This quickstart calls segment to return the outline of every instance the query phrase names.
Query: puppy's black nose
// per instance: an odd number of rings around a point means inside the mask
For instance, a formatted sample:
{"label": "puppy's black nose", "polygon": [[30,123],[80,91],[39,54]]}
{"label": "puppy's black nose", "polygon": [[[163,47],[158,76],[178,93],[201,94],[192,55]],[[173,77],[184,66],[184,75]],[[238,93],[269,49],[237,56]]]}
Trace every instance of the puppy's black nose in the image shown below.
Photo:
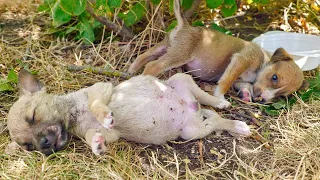
{"label": "puppy's black nose", "polygon": [[41,148],[45,149],[50,147],[51,145],[51,144],[48,138],[46,137],[42,137],[40,141],[40,144]]}

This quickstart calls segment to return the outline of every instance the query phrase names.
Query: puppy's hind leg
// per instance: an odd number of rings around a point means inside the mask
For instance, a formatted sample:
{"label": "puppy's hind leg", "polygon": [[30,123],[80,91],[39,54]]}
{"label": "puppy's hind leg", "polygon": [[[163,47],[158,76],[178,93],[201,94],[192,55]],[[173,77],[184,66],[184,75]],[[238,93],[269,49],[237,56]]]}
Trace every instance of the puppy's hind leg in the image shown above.
{"label": "puppy's hind leg", "polygon": [[181,47],[178,45],[177,44],[175,48],[168,49],[168,52],[155,61],[149,62],[146,66],[143,73],[144,75],[148,75],[157,76],[163,72],[168,70],[174,68],[184,65],[189,61],[191,60],[190,58],[191,51],[188,51],[186,47]]}
{"label": "puppy's hind leg", "polygon": [[221,117],[215,112],[208,110],[204,110],[204,116],[211,116],[204,120],[200,119],[201,117],[198,117],[199,119],[192,119],[186,123],[182,130],[180,137],[187,140],[191,139],[195,139],[202,138],[210,134],[214,131],[220,131],[225,130],[234,133],[240,134],[245,136],[249,136],[250,134],[250,129],[248,125],[244,122],[236,120],[233,120],[225,119]]}
{"label": "puppy's hind leg", "polygon": [[133,74],[140,70],[144,65],[153,60],[155,60],[161,56],[166,53],[167,47],[166,43],[166,39],[154,46],[150,49],[144,53],[138,56],[136,60],[131,64],[128,70],[128,73],[132,73]]}
{"label": "puppy's hind leg", "polygon": [[190,90],[192,94],[200,104],[213,106],[214,107],[221,109],[226,108],[230,106],[230,102],[227,101],[211,95],[201,89],[194,81],[190,75],[185,74],[181,73],[178,73],[174,75],[167,80],[167,83],[176,86],[183,86],[183,89],[188,89]]}
{"label": "puppy's hind leg", "polygon": [[107,105],[109,102],[112,95],[113,89],[113,87],[111,83],[105,83],[99,82],[88,88],[88,100],[89,104],[88,104],[90,112],[94,115],[97,119],[105,128],[110,129],[114,123],[113,115],[111,110],[109,109]]}

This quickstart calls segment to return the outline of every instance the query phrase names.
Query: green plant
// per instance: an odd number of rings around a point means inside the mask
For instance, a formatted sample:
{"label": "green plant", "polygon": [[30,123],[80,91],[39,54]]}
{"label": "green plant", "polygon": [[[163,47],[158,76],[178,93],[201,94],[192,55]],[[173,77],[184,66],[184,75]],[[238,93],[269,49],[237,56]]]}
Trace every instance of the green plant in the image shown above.
{"label": "green plant", "polygon": [[14,89],[12,85],[13,85],[13,84],[18,82],[18,78],[16,73],[15,73],[13,69],[11,69],[8,74],[8,76],[4,78],[0,78],[0,92],[7,91],[13,91]]}
{"label": "green plant", "polygon": [[[98,38],[102,27],[101,19],[97,19],[97,17],[102,17],[107,20],[110,26],[118,26],[119,29],[124,28],[118,23],[114,23],[114,19],[120,18],[130,33],[133,31],[129,29],[134,27],[137,23],[142,21],[146,14],[148,6],[144,0],[131,1],[113,0],[44,0],[43,4],[38,7],[38,11],[48,13],[52,19],[53,32],[61,36],[68,36],[73,35],[76,39],[80,39],[87,43],[91,43]],[[227,17],[233,15],[237,10],[237,5],[236,0],[206,0],[206,6],[210,9],[220,9],[223,16]],[[167,0],[151,0],[151,3],[156,6],[162,2],[161,6],[168,7],[169,12],[164,12],[173,15],[173,0],[165,1]],[[197,0],[182,0],[182,9],[185,11],[191,9]],[[216,24],[212,23],[210,27],[219,31],[229,34],[231,33],[227,30],[220,27]],[[166,30],[169,31],[175,27],[177,21],[173,20]],[[196,19],[192,25],[199,26],[204,26],[203,22]],[[114,30],[113,28],[107,27],[109,31]],[[90,13],[90,9],[94,10]],[[138,26],[142,26],[140,22]],[[142,23],[143,25],[147,23]]]}
{"label": "green plant", "polygon": [[[7,77],[1,78],[0,79],[0,92],[11,91],[15,90],[14,89],[14,87],[18,82],[18,77],[17,73],[15,73],[14,69],[10,69],[9,73],[8,73]],[[18,59],[17,60],[19,66],[25,69],[32,74],[36,74],[39,72],[37,71],[31,71],[28,64],[23,62],[22,60]]]}

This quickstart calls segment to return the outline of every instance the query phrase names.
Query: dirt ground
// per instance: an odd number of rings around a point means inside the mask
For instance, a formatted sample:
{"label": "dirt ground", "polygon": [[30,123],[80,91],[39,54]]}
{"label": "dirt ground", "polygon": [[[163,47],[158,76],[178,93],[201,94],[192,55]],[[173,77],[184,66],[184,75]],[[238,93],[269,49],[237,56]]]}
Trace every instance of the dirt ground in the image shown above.
{"label": "dirt ground", "polygon": [[[0,179],[106,179],[239,179],[320,179],[320,138],[319,134],[320,126],[320,103],[317,99],[309,102],[298,102],[292,110],[283,110],[280,116],[274,117],[268,115],[260,110],[259,105],[252,103],[244,103],[237,98],[234,90],[227,94],[228,98],[232,103],[233,108],[218,111],[223,117],[242,120],[249,124],[254,134],[250,137],[234,137],[226,132],[219,134],[212,134],[204,139],[185,142],[179,139],[160,146],[134,143],[123,140],[109,145],[109,152],[104,156],[96,157],[91,153],[90,148],[79,139],[75,137],[62,152],[45,157],[36,152],[19,151],[8,155],[4,150],[10,142],[9,135],[5,127],[9,108],[18,97],[17,89],[12,92],[0,92],[0,120],[1,124],[0,147]],[[147,49],[150,45],[149,41],[138,36],[137,40],[131,43],[123,42],[110,42],[106,40],[102,43],[95,46],[84,46],[69,39],[57,38],[48,33],[49,24],[46,16],[33,13],[16,13],[3,12],[0,16],[0,67],[1,77],[6,77],[11,68],[18,72],[22,65],[19,59],[31,69],[37,71],[37,76],[46,85],[49,92],[60,94],[74,91],[100,81],[111,81],[116,85],[126,79],[121,77],[112,77],[86,70],[78,71],[68,71],[66,66],[75,65],[88,65],[96,67],[114,69],[125,72],[136,56]],[[283,23],[280,15],[278,20],[269,14],[252,11],[248,15],[223,21],[222,25],[233,32],[235,36],[250,40],[267,31],[274,30],[280,30]],[[177,72],[183,71],[179,68],[169,71],[160,77],[164,79]],[[199,86],[209,91],[212,84],[198,81]],[[308,33],[319,35],[319,31],[313,30]],[[313,72],[306,72],[306,76],[312,76]],[[291,31],[301,31],[298,28]]]}

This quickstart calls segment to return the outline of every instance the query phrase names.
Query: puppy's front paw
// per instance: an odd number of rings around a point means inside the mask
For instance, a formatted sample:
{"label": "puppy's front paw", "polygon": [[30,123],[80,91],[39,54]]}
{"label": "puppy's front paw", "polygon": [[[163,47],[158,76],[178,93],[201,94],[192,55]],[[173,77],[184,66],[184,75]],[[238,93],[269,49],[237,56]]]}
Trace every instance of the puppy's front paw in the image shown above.
{"label": "puppy's front paw", "polygon": [[220,99],[220,102],[214,107],[220,108],[218,109],[222,109],[227,108],[231,106],[231,103],[224,99]]}
{"label": "puppy's front paw", "polygon": [[240,90],[238,94],[239,98],[241,98],[243,101],[248,102],[252,102],[251,94],[249,90],[246,88],[244,88]]}
{"label": "puppy's front paw", "polygon": [[237,133],[245,136],[249,136],[251,134],[250,129],[250,128],[246,123],[241,121],[235,120],[235,133]]}
{"label": "puppy's front paw", "polygon": [[133,74],[134,74],[138,71],[136,65],[135,60],[130,66],[127,72],[132,75]]}
{"label": "puppy's front paw", "polygon": [[106,150],[105,140],[102,134],[97,132],[92,138],[92,144],[91,142],[92,151],[95,155],[99,155],[103,154]]}

